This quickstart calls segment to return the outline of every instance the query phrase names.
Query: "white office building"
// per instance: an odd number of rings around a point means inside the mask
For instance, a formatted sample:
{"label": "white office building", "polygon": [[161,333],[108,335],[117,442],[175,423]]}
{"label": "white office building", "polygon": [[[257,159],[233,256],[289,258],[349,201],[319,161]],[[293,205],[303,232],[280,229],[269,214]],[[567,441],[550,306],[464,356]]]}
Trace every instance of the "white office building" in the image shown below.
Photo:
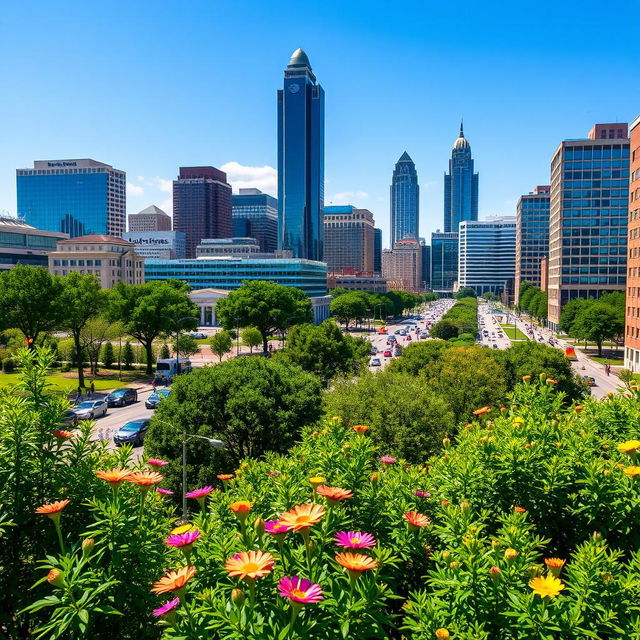
{"label": "white office building", "polygon": [[183,259],[185,256],[186,246],[185,233],[178,231],[131,231],[122,234],[123,239],[133,243],[135,246],[136,253],[146,259]]}

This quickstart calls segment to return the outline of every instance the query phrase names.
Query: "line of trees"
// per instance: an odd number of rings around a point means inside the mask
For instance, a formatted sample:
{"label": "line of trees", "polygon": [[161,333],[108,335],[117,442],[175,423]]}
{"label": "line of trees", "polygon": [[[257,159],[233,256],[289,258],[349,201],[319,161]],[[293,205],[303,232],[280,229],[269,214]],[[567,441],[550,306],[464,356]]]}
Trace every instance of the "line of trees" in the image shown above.
{"label": "line of trees", "polygon": [[520,311],[525,311],[541,322],[547,319],[548,307],[548,294],[528,281],[523,281],[520,285],[519,290],[518,307]]}
{"label": "line of trees", "polygon": [[473,297],[460,298],[451,309],[442,317],[440,321],[433,325],[430,332],[431,336],[443,340],[447,340],[469,336],[471,341],[474,342],[478,329],[477,313],[478,309],[477,298]]}

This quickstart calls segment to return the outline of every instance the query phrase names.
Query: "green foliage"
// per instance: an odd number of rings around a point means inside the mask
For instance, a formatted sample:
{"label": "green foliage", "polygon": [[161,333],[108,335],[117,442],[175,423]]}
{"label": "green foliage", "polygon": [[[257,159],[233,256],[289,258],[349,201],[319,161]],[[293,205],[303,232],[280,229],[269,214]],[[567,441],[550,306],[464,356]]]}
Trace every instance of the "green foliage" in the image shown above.
{"label": "green foliage", "polygon": [[2,361],[2,371],[5,373],[13,373],[15,369],[15,365],[14,360],[10,357],[6,358]]}
{"label": "green foliage", "polygon": [[487,292],[482,295],[482,296],[485,300],[490,301],[499,301],[501,297],[497,294],[493,292]]}
{"label": "green foliage", "polygon": [[258,346],[262,343],[262,336],[259,330],[253,327],[248,327],[241,332],[241,336],[242,344],[250,348],[250,353],[252,353],[254,348]]}
{"label": "green foliage", "polygon": [[113,345],[109,340],[103,345],[102,351],[101,360],[105,368],[109,369],[113,367],[115,359],[115,355]]}
{"label": "green foliage", "polygon": [[168,345],[164,342],[160,350],[159,360],[160,359],[166,359],[170,358],[170,353]]}
{"label": "green foliage", "polygon": [[525,311],[538,320],[543,321],[547,319],[548,305],[548,296],[547,292],[543,292],[539,287],[533,285],[527,281],[523,281],[520,287],[520,294],[518,306],[520,310]]}
{"label": "green foliage", "polygon": [[602,347],[604,340],[613,339],[622,334],[624,330],[624,315],[611,305],[599,300],[593,300],[578,312],[571,327],[571,332],[575,337],[589,341],[595,342],[598,348],[598,356],[602,356]]}
{"label": "green foliage", "polygon": [[174,348],[179,352],[179,357],[189,357],[199,353],[199,345],[196,339],[190,335],[186,334],[180,334],[178,341],[174,344]]}
{"label": "green foliage", "polygon": [[213,335],[209,340],[209,342],[212,352],[219,357],[219,361],[222,361],[223,356],[231,350],[232,346],[232,338],[229,331],[222,330]]}
{"label": "green foliage", "polygon": [[403,349],[401,357],[393,359],[387,368],[391,371],[396,371],[402,373],[407,373],[416,376],[423,372],[427,367],[441,358],[443,351],[452,346],[444,340],[426,340],[428,341],[414,342]]}
{"label": "green foliage", "polygon": [[134,358],[134,354],[132,346],[130,342],[126,340],[123,350],[122,356],[122,360],[123,368],[128,370],[132,369],[132,366],[135,360]]}
{"label": "green foliage", "polygon": [[330,310],[333,317],[344,325],[345,329],[348,329],[350,323],[362,319],[366,315],[368,306],[366,297],[362,292],[353,291],[344,294],[332,299],[330,305]]}
{"label": "green foliage", "polygon": [[471,334],[474,336],[478,333],[477,314],[477,298],[465,297],[467,298],[460,298],[450,310],[443,316],[441,320],[433,325],[430,332],[431,336],[440,339],[446,340],[460,336],[463,334]]}
{"label": "green foliage", "polygon": [[476,298],[477,294],[475,290],[471,287],[462,287],[452,296],[456,299],[460,299],[469,297]]}

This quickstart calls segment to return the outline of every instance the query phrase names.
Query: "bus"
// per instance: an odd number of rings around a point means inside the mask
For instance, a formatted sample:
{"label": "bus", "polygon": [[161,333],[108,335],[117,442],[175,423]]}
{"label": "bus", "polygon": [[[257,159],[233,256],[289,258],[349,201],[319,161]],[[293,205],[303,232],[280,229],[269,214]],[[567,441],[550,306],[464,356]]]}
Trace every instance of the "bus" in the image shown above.
{"label": "bus", "polygon": [[158,359],[156,363],[156,378],[168,382],[176,375],[190,372],[192,368],[190,360],[187,358],[169,358],[167,359]]}
{"label": "bus", "polygon": [[578,359],[577,358],[574,347],[566,347],[564,351],[565,358],[568,360],[572,361],[576,361]]}

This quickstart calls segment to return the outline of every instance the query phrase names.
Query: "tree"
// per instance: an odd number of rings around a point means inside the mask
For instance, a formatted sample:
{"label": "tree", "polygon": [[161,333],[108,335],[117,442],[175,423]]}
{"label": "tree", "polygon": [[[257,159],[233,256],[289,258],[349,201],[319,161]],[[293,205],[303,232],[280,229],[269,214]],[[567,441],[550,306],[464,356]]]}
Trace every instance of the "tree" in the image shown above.
{"label": "tree", "polygon": [[79,336],[82,353],[86,354],[89,361],[91,372],[95,375],[97,372],[97,365],[101,348],[106,341],[114,339],[121,335],[122,327],[119,323],[112,323],[101,315],[88,320],[82,328]]}
{"label": "tree", "polygon": [[568,335],[574,336],[573,329],[573,325],[578,314],[591,303],[591,299],[577,298],[569,301],[562,307],[559,325],[560,330]]}
{"label": "tree", "polygon": [[365,316],[368,307],[366,298],[358,292],[353,291],[345,294],[331,300],[330,307],[330,311],[333,317],[344,324],[345,330],[348,330],[349,324],[353,321],[357,320]]}
{"label": "tree", "polygon": [[196,339],[187,334],[181,334],[177,342],[174,343],[174,350],[178,353],[179,357],[189,357],[199,353],[199,345]]}
{"label": "tree", "polygon": [[439,339],[412,343],[404,349],[401,356],[392,360],[388,368],[389,370],[414,375],[418,375],[426,369],[430,365],[440,359],[444,350],[450,348],[451,344],[444,340],[437,340]]}
{"label": "tree", "polygon": [[533,286],[534,286],[530,281],[524,280],[520,283],[518,294],[518,306],[521,310],[522,308],[521,303],[522,297],[527,290],[528,289]]}
{"label": "tree", "polygon": [[120,282],[110,291],[109,310],[109,317],[123,322],[126,332],[140,342],[146,352],[146,373],[150,376],[153,372],[153,342],[160,334],[173,335],[178,332],[198,328],[197,307],[188,297],[189,286],[174,280],[167,281],[154,281],[138,285],[130,285]]}
{"label": "tree", "polygon": [[452,296],[456,299],[459,299],[467,297],[473,297],[473,298],[477,297],[476,290],[471,287],[462,287]]}
{"label": "tree", "polygon": [[[69,331],[73,339],[77,353],[81,353],[84,348],[89,358],[92,372],[96,372],[97,361],[100,347],[102,343],[87,342],[80,337],[90,321],[96,318],[106,304],[106,296],[96,276],[72,271],[67,275],[61,278],[62,289],[60,299],[63,311],[63,317],[61,327]],[[79,361],[77,370],[79,387],[84,387],[84,371],[82,361]],[[105,321],[95,325],[105,329]]]}
{"label": "tree", "polygon": [[443,340],[448,340],[458,336],[458,326],[451,320],[445,319],[443,318],[431,327],[430,334],[433,338],[437,338]]}
{"label": "tree", "polygon": [[371,346],[366,340],[345,335],[332,320],[328,319],[317,326],[309,324],[297,325],[290,331],[286,348],[282,351],[280,356],[299,366],[304,370],[317,375],[325,386],[335,376],[340,373],[353,375],[362,369],[370,354]]}
{"label": "tree", "polygon": [[165,343],[161,346],[160,352],[159,359],[169,359],[170,357],[170,353],[168,345]]}
{"label": "tree", "polygon": [[104,345],[102,351],[102,356],[101,358],[103,366],[108,369],[112,369],[115,359],[115,357],[113,345],[111,341],[107,341]]}
{"label": "tree", "polygon": [[534,317],[540,321],[547,319],[548,309],[548,293],[538,290],[529,303],[529,310]]}
{"label": "tree", "polygon": [[391,371],[384,371],[374,375],[369,373],[359,378],[339,380],[326,395],[325,400],[327,414],[341,416],[345,425],[365,424],[371,427],[371,437],[381,453],[393,452],[413,463],[422,463],[440,448],[443,437],[454,430],[454,417],[444,398],[440,397],[426,385],[423,378]]}
{"label": "tree", "polygon": [[134,362],[134,356],[133,349],[131,344],[128,340],[125,344],[122,356],[122,361],[124,368],[128,370],[132,369],[132,366]]}
{"label": "tree", "polygon": [[255,347],[259,346],[262,342],[262,338],[261,334],[259,330],[253,327],[248,327],[241,332],[242,345],[249,347],[251,353]]}
{"label": "tree", "polygon": [[612,339],[620,334],[624,331],[624,322],[614,308],[607,304],[599,301],[591,301],[593,302],[581,310],[578,314],[572,326],[574,333],[581,339],[595,342],[598,349],[598,356],[602,356],[602,345],[605,340]]}
{"label": "tree", "polygon": [[50,274],[46,268],[26,266],[18,264],[14,268],[0,272],[0,327],[5,328],[18,328],[24,336],[26,345],[33,349],[39,334],[49,332],[59,327],[63,318],[63,309],[60,298],[62,287],[60,279]]}
{"label": "tree", "polygon": [[501,297],[497,294],[493,292],[487,292],[485,293],[484,293],[482,297],[483,297],[488,301],[499,301]]}
{"label": "tree", "polygon": [[304,292],[297,288],[280,285],[271,281],[245,281],[241,287],[229,293],[227,297],[220,299],[216,305],[216,316],[224,329],[229,330],[239,327],[256,327],[262,335],[263,352],[268,352],[268,338],[278,331],[283,331],[296,323],[312,322],[313,317],[311,300]]}
{"label": "tree", "polygon": [[529,312],[531,300],[535,297],[539,290],[536,286],[529,286],[525,291],[519,301],[519,306],[521,309]]}
{"label": "tree", "polygon": [[213,335],[209,340],[212,352],[219,357],[219,361],[222,361],[223,356],[231,350],[232,346],[232,339],[230,333],[224,330]]}
{"label": "tree", "polygon": [[226,444],[224,450],[217,450],[198,438],[188,442],[189,487],[208,482],[215,474],[237,468],[242,459],[248,456],[260,457],[269,451],[284,453],[299,437],[302,426],[314,424],[322,415],[321,385],[316,377],[303,371],[295,365],[274,359],[260,358],[239,358],[226,361],[216,366],[197,369],[187,376],[178,377],[173,384],[172,392],[158,407],[145,440],[145,453],[176,462],[162,470],[168,477],[168,486],[180,486],[181,480],[180,466],[183,428],[188,425],[189,433],[220,439]]}

